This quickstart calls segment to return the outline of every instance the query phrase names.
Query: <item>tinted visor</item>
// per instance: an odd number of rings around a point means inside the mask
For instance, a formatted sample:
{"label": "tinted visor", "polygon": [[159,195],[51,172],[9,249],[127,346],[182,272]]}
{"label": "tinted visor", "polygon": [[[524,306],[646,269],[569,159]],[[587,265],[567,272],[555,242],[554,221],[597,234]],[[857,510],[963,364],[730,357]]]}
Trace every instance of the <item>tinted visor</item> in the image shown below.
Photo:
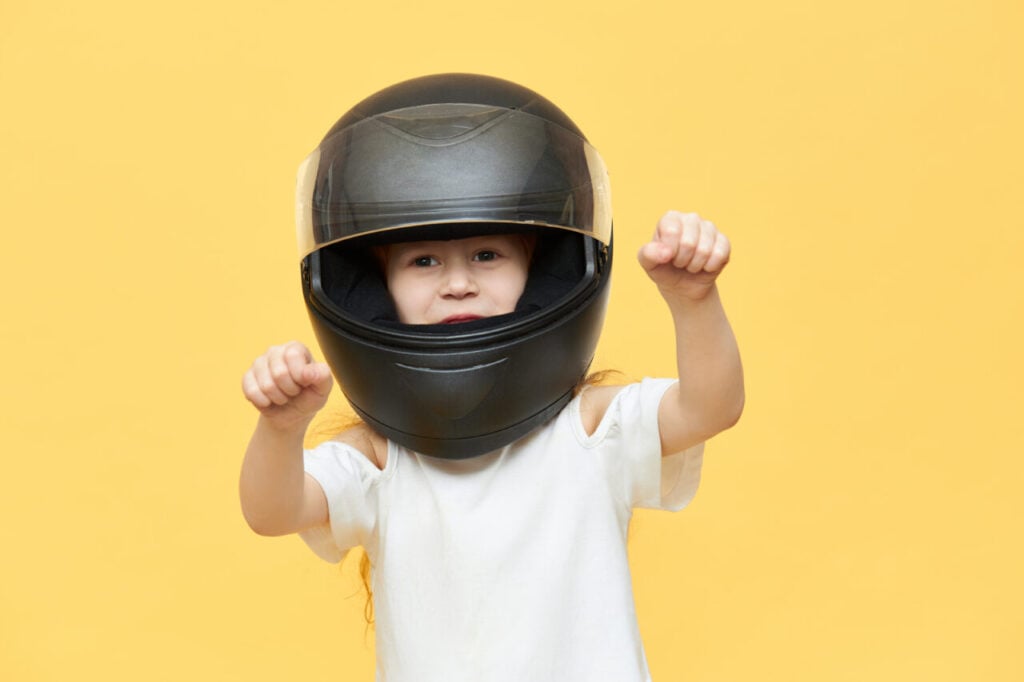
{"label": "tinted visor", "polygon": [[416,226],[463,223],[506,223],[563,228],[586,234],[607,245],[611,235],[611,208],[607,171],[598,153],[583,137],[551,122],[516,109],[470,104],[432,104],[401,109],[361,120],[328,136],[300,167],[297,191],[297,225],[300,256],[348,238]]}

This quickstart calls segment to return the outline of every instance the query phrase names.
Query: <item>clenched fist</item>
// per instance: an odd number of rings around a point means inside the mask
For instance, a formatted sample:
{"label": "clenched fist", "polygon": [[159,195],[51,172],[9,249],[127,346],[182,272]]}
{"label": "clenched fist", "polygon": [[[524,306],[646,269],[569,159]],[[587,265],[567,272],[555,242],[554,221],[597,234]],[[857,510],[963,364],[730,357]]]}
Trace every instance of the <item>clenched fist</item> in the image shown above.
{"label": "clenched fist", "polygon": [[638,261],[664,296],[680,296],[697,301],[707,295],[718,276],[729,261],[731,248],[728,238],[716,228],[712,222],[702,219],[698,214],[670,211],[660,219],[652,240],[643,246],[638,253]]}
{"label": "clenched fist", "polygon": [[329,368],[325,363],[315,362],[309,350],[301,343],[293,341],[277,346],[273,346],[255,360],[243,377],[242,386],[245,396],[271,424],[280,428],[288,428],[306,424],[325,405],[333,383]]}

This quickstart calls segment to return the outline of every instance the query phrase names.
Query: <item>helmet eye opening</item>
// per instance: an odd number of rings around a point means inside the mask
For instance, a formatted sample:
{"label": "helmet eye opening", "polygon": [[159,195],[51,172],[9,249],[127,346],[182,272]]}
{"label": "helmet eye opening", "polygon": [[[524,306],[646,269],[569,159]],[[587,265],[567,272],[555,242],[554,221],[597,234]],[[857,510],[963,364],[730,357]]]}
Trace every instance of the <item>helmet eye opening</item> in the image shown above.
{"label": "helmet eye opening", "polygon": [[[511,232],[529,232],[537,235],[526,286],[514,312],[464,323],[454,327],[450,325],[413,325],[400,322],[393,300],[388,292],[378,247],[390,243],[445,238],[462,238],[482,233],[509,233],[511,225],[498,224],[475,227],[467,233],[466,226],[432,226],[428,229],[418,228],[345,240],[320,249],[307,258],[311,275],[310,292],[320,311],[339,327],[351,326],[389,336],[427,336],[436,339],[464,339],[484,332],[491,339],[494,331],[511,335],[523,333],[523,329],[548,320],[587,295],[603,276],[602,258],[605,247],[588,236],[566,230],[519,227]],[[457,236],[452,237],[451,230],[458,227]]]}

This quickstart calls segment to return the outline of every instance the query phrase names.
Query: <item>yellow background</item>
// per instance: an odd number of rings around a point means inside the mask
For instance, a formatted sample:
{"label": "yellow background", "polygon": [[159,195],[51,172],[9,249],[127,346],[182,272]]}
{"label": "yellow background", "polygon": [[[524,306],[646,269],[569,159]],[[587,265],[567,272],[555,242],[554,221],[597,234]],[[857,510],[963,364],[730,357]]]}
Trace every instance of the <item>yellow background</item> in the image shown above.
{"label": "yellow background", "polygon": [[612,172],[618,252],[612,303],[596,366],[618,368],[633,378],[672,371],[668,315],[632,258],[663,209],[699,210],[731,236],[736,255],[720,285],[744,353],[749,401],[741,424],[709,445],[702,491],[683,515],[642,513],[634,523],[631,545],[641,626],[655,680],[1021,680],[1024,609],[1021,315],[1024,14],[1017,1],[707,2],[323,2],[3,2],[0,8],[0,279],[3,301],[0,514],[0,678],[7,680],[370,680],[374,662],[353,564],[340,570],[319,561],[296,540],[253,536],[237,511],[236,474],[254,414],[238,390],[242,371],[268,344],[292,338],[313,342],[300,297],[292,219],[294,170],[337,117],[362,97],[399,79],[457,69],[511,78],[545,94],[569,112],[602,153]]}

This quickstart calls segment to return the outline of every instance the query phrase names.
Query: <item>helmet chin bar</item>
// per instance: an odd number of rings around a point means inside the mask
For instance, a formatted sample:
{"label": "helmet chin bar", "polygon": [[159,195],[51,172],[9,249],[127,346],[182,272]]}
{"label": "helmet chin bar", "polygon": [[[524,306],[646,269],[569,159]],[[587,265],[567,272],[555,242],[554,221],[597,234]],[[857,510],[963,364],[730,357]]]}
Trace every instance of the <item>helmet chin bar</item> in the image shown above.
{"label": "helmet chin bar", "polygon": [[[593,358],[607,303],[612,253],[607,177],[599,157],[568,117],[541,96],[515,84],[485,77],[456,74],[423,78],[393,86],[363,101],[338,122],[300,171],[297,211],[304,297],[321,350],[354,410],[376,431],[402,445],[431,456],[458,459],[484,454],[522,438],[557,414],[566,405]],[[372,246],[395,241],[458,239],[482,233],[535,232],[538,238],[526,287],[514,313],[455,325],[410,325],[399,323]]]}

